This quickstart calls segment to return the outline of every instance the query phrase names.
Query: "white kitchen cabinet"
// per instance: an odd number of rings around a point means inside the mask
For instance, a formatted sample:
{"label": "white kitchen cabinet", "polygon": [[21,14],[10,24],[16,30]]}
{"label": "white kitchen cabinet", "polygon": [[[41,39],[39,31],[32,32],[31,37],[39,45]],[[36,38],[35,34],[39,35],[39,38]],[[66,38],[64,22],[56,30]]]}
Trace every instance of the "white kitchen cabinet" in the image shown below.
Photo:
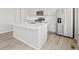
{"label": "white kitchen cabinet", "polygon": [[21,24],[26,24],[26,9],[25,8],[21,8],[21,12],[20,10],[21,16]]}
{"label": "white kitchen cabinet", "polygon": [[20,8],[16,8],[15,13],[15,23],[20,24],[21,19],[19,18],[21,18],[20,15],[21,17],[20,13],[21,15]]}
{"label": "white kitchen cabinet", "polygon": [[15,22],[19,24],[26,24],[26,21],[28,17],[28,9],[26,8],[16,8],[15,14],[16,18],[15,17]]}
{"label": "white kitchen cabinet", "polygon": [[[49,24],[48,27],[48,31],[52,32],[56,32],[56,25],[57,17],[56,17],[58,13],[58,8],[29,8],[28,10],[28,14],[29,18],[30,18],[34,19],[40,17],[44,17],[46,22]],[[42,16],[37,16],[36,13],[38,11],[44,11],[44,15]]]}
{"label": "white kitchen cabinet", "polygon": [[27,44],[32,47],[36,49],[40,49],[47,40],[48,36],[47,33],[47,25],[49,24],[45,23],[31,24],[27,23],[26,25],[17,24],[15,23],[10,24],[13,26],[13,37],[14,37],[19,40],[25,43],[26,44]]}
{"label": "white kitchen cabinet", "polygon": [[44,11],[44,16],[54,16],[58,13],[56,13],[58,9],[56,8],[30,8],[28,9],[29,13],[28,12],[29,16],[37,16],[36,13],[38,11]]}

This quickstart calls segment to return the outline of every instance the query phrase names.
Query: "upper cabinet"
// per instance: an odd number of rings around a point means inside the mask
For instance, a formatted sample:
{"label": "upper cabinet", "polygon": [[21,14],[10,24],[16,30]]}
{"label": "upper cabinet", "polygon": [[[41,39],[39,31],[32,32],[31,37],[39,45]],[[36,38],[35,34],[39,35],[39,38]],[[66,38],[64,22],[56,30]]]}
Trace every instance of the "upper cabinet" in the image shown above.
{"label": "upper cabinet", "polygon": [[37,16],[37,12],[40,11],[44,12],[42,13],[44,14],[39,16],[55,16],[57,14],[57,10],[59,9],[55,8],[29,8],[28,11],[28,15],[31,16]]}
{"label": "upper cabinet", "polygon": [[21,16],[21,18],[26,18],[30,16],[57,16],[59,11],[59,9],[57,8],[17,8],[16,10],[16,14],[19,16]]}
{"label": "upper cabinet", "polygon": [[58,9],[56,8],[46,8],[45,11],[45,15],[50,16],[56,16],[58,11]]}
{"label": "upper cabinet", "polygon": [[15,13],[15,23],[19,24],[21,19],[21,12],[20,8],[16,8]]}

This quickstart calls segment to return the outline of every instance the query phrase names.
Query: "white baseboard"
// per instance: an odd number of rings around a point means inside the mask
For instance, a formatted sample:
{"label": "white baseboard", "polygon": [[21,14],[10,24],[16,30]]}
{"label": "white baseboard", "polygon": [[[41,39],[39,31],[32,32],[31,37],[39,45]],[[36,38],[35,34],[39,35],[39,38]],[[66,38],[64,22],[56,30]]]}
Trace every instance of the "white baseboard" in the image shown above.
{"label": "white baseboard", "polygon": [[41,47],[38,48],[31,44],[23,40],[18,37],[13,35],[14,39],[15,37],[16,39],[21,41],[33,48],[37,50],[40,50]]}

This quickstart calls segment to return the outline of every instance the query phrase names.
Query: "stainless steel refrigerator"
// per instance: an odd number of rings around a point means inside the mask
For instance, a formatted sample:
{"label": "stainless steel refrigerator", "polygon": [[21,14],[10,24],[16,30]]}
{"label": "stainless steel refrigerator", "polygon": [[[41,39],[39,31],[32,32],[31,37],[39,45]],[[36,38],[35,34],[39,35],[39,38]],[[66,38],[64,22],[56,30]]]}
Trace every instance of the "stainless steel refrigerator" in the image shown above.
{"label": "stainless steel refrigerator", "polygon": [[61,8],[60,7],[59,12],[57,16],[57,21],[56,28],[56,32],[57,34],[69,37],[72,37],[73,39],[74,33],[74,27],[73,29],[74,25],[74,19],[73,15],[74,17],[73,12],[73,8]]}

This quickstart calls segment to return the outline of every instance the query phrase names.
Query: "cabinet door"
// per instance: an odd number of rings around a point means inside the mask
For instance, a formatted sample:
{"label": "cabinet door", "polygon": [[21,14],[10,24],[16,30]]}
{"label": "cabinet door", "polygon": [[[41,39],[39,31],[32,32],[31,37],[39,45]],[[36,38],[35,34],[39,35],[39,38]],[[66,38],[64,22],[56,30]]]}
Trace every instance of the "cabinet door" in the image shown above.
{"label": "cabinet door", "polygon": [[71,8],[67,8],[63,9],[63,21],[64,19],[63,24],[63,35],[71,37],[73,37],[73,9]]}
{"label": "cabinet door", "polygon": [[29,8],[28,11],[29,12],[28,15],[31,16],[36,16],[36,12],[39,11],[39,8]]}
{"label": "cabinet door", "polygon": [[25,24],[26,22],[26,9],[25,8],[21,8],[21,24]]}
{"label": "cabinet door", "polygon": [[16,8],[15,13],[15,23],[20,24],[20,19],[21,21],[20,16],[21,16],[20,13],[20,8]]}
{"label": "cabinet door", "polygon": [[28,9],[29,15],[30,16],[37,16],[36,13],[38,11],[44,11],[44,16],[56,16],[57,8],[30,8]]}
{"label": "cabinet door", "polygon": [[16,11],[16,17],[15,22],[21,24],[25,24],[28,16],[28,9],[26,8],[17,8]]}

